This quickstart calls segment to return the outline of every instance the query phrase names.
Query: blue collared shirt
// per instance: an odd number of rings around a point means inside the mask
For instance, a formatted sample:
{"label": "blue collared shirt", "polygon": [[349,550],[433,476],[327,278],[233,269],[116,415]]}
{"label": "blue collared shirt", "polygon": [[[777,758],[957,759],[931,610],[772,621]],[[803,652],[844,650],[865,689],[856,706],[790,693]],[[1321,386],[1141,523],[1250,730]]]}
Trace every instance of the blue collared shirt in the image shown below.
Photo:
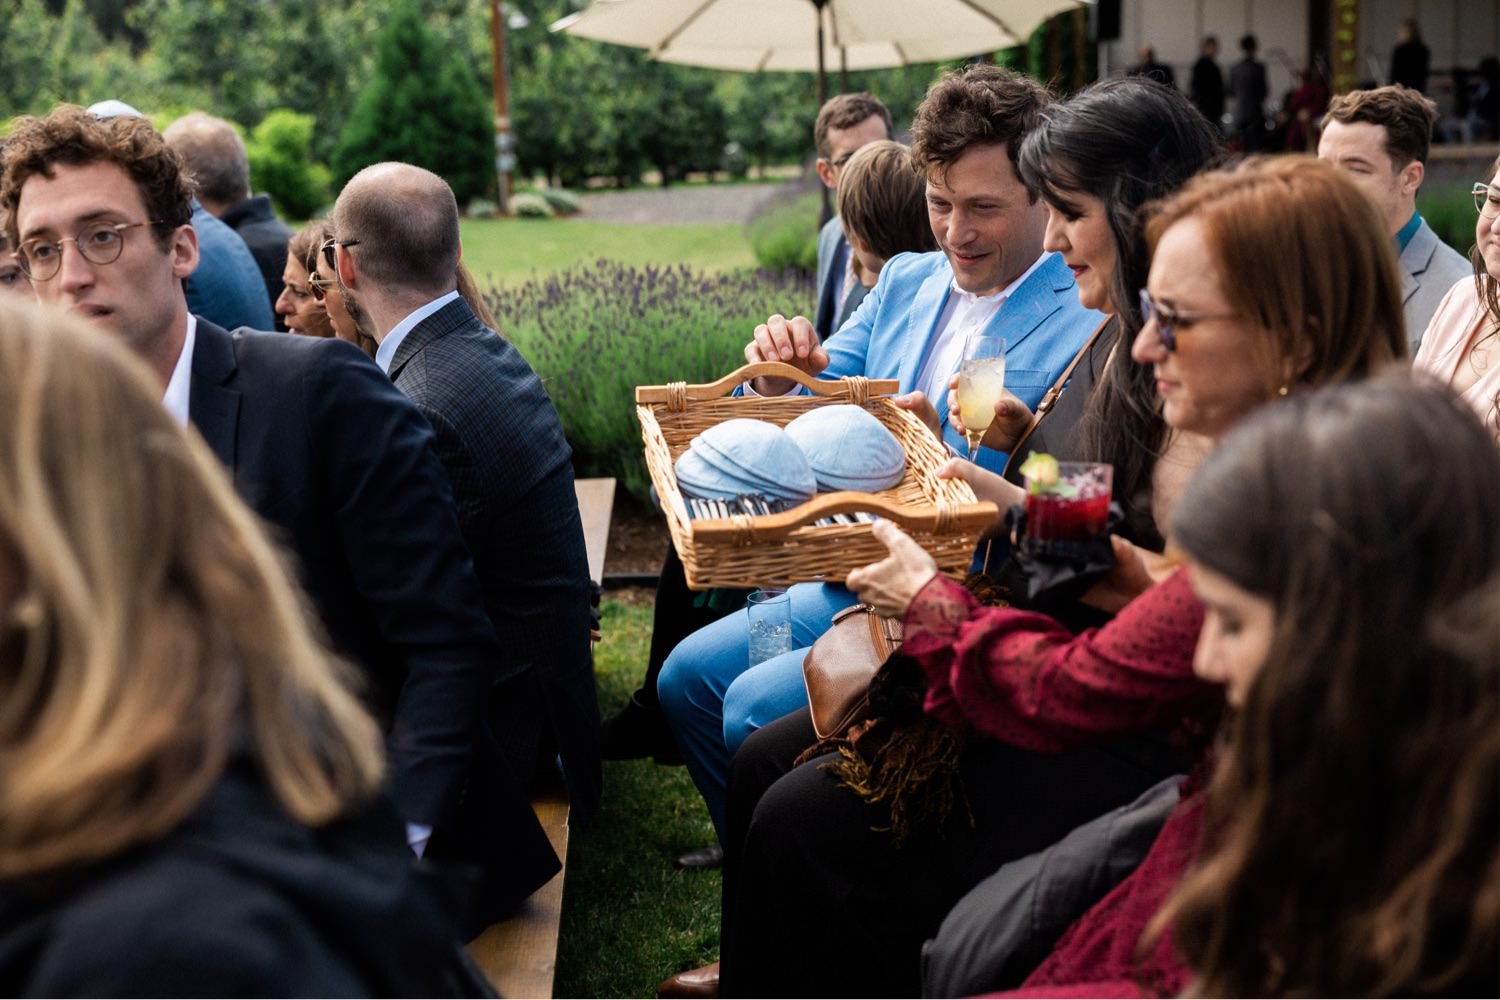
{"label": "blue collared shirt", "polygon": [[1422,222],[1420,215],[1414,210],[1412,217],[1395,236],[1397,247],[1398,256],[1403,252],[1420,227]]}

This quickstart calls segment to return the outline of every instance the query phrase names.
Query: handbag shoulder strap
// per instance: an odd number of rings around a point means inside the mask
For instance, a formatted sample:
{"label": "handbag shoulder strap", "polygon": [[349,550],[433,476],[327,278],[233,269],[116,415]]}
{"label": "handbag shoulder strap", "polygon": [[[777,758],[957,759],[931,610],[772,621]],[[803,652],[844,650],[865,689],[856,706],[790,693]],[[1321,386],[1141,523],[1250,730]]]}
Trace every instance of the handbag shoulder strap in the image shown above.
{"label": "handbag shoulder strap", "polygon": [[1002,476],[1008,475],[1012,463],[1039,424],[1053,408],[1077,366],[1088,353],[1101,334],[1117,318],[1112,314],[1105,317],[1065,368],[1057,379],[1044,395],[1033,413],[1030,421],[1010,451]]}

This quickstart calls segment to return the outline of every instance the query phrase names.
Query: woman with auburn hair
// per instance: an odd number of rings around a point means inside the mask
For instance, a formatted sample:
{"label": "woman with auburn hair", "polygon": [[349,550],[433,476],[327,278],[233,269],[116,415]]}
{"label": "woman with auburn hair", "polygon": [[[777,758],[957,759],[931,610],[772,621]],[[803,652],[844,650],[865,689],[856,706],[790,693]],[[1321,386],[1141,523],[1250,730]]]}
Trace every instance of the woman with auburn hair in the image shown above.
{"label": "woman with auburn hair", "polygon": [[289,333],[323,337],[334,337],[334,329],[324,301],[308,283],[316,268],[315,257],[318,248],[327,237],[327,223],[323,220],[313,220],[292,236],[288,246],[287,259],[283,273],[283,289],[275,303],[275,310],[283,319]]}
{"label": "woman with auburn hair", "polygon": [[1192,993],[1210,996],[1500,996],[1500,601],[1500,453],[1468,409],[1444,387],[1395,375],[1361,385],[1334,388],[1267,409],[1230,435],[1194,478],[1172,520],[1172,537],[1187,552],[1208,615],[1194,665],[1201,677],[1224,685],[1234,714],[1206,800],[1206,850],[1152,926],[1158,935],[1168,926],[1196,978]]}
{"label": "woman with auburn hair", "polygon": [[1500,178],[1500,156],[1491,164],[1484,181],[1473,186],[1477,211],[1476,242],[1470,254],[1474,267],[1474,280],[1462,279],[1451,288],[1433,316],[1414,361],[1414,367],[1445,381],[1479,413],[1494,436],[1500,441]]}
{"label": "woman with auburn hair", "polygon": [[[973,871],[992,843],[1030,821],[1003,792],[1021,750],[1039,776],[1048,758],[1114,739],[1198,728],[1213,718],[1214,687],[1192,674],[1193,648],[1204,614],[1182,569],[1135,597],[1108,624],[1076,636],[1052,618],[1019,609],[979,606],[967,590],[937,573],[932,557],[887,521],[873,529],[892,548],[890,558],[849,574],[848,585],[884,614],[905,618],[904,652],[925,680],[924,711],[952,732],[967,804],[919,831],[908,831],[907,844],[941,838],[938,852],[916,852],[891,839],[902,818],[880,773],[891,761],[888,744],[860,744],[806,761],[775,782],[756,805],[744,843],[735,909],[726,913],[722,971],[727,993],[776,992],[779,982],[835,994],[852,980],[848,963],[829,963],[826,956],[879,951],[885,990],[909,988],[900,964],[917,980],[919,947],[943,916],[881,901],[882,889],[921,886],[921,903],[930,906],[944,883],[960,886],[948,904],[996,867]],[[1368,376],[1402,358],[1406,344],[1394,255],[1374,205],[1337,169],[1310,159],[1281,158],[1200,174],[1156,209],[1145,229],[1152,256],[1144,303],[1146,320],[1131,348],[1136,363],[1151,366],[1165,421],[1173,430],[1217,440],[1252,411],[1293,391]],[[1134,979],[1134,944],[1189,859],[1197,830],[1190,816],[1162,829],[1162,857],[1122,902],[1089,913],[1024,985],[1042,989]],[[1146,978],[1169,995],[1187,982],[1182,963],[1169,953],[1156,959]],[[820,950],[788,947],[805,936]],[[1203,779],[1202,758],[1189,787]],[[795,912],[777,901],[796,899]]]}
{"label": "woman with auburn hair", "polygon": [[474,990],[446,918],[417,877],[399,819],[382,798],[383,762],[380,732],[351,689],[352,672],[320,643],[282,562],[202,441],[175,423],[160,404],[161,387],[123,345],[72,318],[19,302],[0,304],[0,984],[16,995],[420,995]]}

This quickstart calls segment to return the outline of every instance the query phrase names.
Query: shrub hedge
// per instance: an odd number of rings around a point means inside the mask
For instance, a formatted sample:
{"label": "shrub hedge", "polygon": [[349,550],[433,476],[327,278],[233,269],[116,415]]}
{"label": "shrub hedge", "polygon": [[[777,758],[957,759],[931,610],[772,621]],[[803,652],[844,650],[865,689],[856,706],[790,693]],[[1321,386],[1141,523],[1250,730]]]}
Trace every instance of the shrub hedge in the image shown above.
{"label": "shrub hedge", "polygon": [[817,242],[820,193],[814,192],[798,194],[793,200],[778,200],[750,221],[747,227],[747,237],[753,249],[757,265],[764,269],[778,271],[795,268],[810,274],[816,271]]}
{"label": "shrub hedge", "polygon": [[557,409],[580,476],[613,476],[636,497],[647,498],[650,485],[634,403],[634,387],[677,380],[709,382],[743,364],[743,349],[756,325],[774,312],[810,314],[814,298],[813,281],[799,272],[742,271],[712,275],[683,265],[634,267],[601,259],[592,265],[567,270],[511,288],[490,288],[485,294],[502,332],[520,349],[544,382]]}

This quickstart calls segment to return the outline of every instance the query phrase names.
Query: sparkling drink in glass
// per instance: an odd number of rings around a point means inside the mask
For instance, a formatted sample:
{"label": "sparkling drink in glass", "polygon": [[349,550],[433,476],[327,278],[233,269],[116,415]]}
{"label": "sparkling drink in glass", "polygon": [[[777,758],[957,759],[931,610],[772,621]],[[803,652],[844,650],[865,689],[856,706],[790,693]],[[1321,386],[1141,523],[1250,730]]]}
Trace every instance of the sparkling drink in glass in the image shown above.
{"label": "sparkling drink in glass", "polygon": [[961,419],[964,425],[970,461],[974,460],[983,436],[993,421],[996,407],[1004,396],[1005,354],[1005,342],[1003,338],[976,332],[968,335],[965,341],[965,348],[959,371],[958,398]]}

